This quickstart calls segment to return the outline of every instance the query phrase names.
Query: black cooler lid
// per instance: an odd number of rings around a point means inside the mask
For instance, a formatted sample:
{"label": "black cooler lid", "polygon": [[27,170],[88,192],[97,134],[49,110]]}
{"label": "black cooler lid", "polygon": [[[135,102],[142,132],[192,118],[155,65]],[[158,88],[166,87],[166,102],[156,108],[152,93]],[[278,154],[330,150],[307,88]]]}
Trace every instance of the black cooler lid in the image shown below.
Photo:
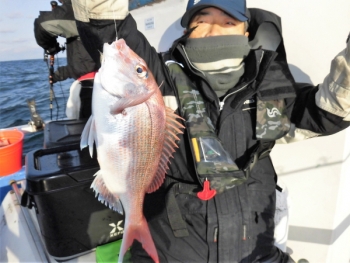
{"label": "black cooler lid", "polygon": [[79,143],[80,141],[81,134],[85,126],[87,119],[82,119],[80,120],[64,120],[52,121],[45,124],[44,133],[44,148],[48,148],[67,145],[68,144],[72,144]]}
{"label": "black cooler lid", "polygon": [[96,156],[96,151],[94,151],[93,159],[90,156],[88,148],[81,150],[79,144],[68,145],[31,151],[26,156],[26,190],[30,195],[46,194],[52,191],[73,187],[77,185],[92,182],[94,175],[99,169],[98,162]]}

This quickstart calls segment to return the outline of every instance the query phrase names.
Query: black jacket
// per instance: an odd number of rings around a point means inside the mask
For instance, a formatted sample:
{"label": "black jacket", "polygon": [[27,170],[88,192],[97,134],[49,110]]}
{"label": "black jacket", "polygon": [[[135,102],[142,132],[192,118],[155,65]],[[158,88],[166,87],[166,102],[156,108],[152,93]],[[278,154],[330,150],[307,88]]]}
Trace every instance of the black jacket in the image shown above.
{"label": "black jacket", "polygon": [[50,53],[54,54],[60,51],[59,44],[56,37],[60,36],[66,38],[67,61],[67,65],[58,67],[53,76],[54,81],[62,81],[68,78],[76,79],[86,74],[95,70],[95,64],[81,42],[77,30],[72,6],[70,1],[65,1],[62,6],[58,6],[51,11],[41,12],[38,18],[34,22],[34,31],[37,44]]}
{"label": "black jacket", "polygon": [[[289,256],[278,250],[274,245],[274,227],[276,175],[271,159],[267,154],[261,155],[250,172],[248,180],[242,184],[217,195],[208,201],[202,201],[195,194],[201,187],[201,181],[197,175],[186,130],[180,138],[180,146],[171,161],[164,185],[154,193],[145,196],[144,210],[161,262],[288,262]],[[349,123],[337,116],[318,108],[315,103],[315,94],[319,87],[311,85],[303,85],[302,89],[294,80],[288,68],[283,43],[278,47],[277,52],[265,50],[252,50],[245,60],[245,73],[240,82],[228,92],[233,94],[226,98],[223,110],[219,110],[219,99],[204,78],[188,64],[181,46],[187,39],[182,38],[174,42],[173,46],[165,57],[183,64],[188,81],[196,84],[205,101],[207,111],[216,129],[217,134],[224,146],[239,166],[243,167],[252,160],[252,154],[258,145],[266,142],[256,139],[256,109],[253,105],[247,108],[244,102],[251,98],[266,100],[285,100],[287,117],[299,128],[305,129],[324,135],[333,134],[347,127]],[[158,54],[141,33],[137,31],[135,20],[129,14],[124,21],[118,21],[118,37],[124,39],[130,48],[146,61],[159,85],[163,82],[161,88],[163,96],[176,96],[174,85],[177,76],[170,73],[162,56]],[[113,21],[101,21],[102,28],[96,29],[97,21],[94,26],[78,21],[79,33],[91,52],[101,47],[103,42],[112,42],[115,38]],[[264,21],[272,22],[280,31],[280,22],[277,16],[267,12],[253,9],[251,13],[250,33],[254,38],[256,27]],[[133,262],[153,262],[136,240],[131,249]],[[91,41],[90,35],[95,35],[97,39]],[[266,141],[267,145],[272,146],[273,142]]]}

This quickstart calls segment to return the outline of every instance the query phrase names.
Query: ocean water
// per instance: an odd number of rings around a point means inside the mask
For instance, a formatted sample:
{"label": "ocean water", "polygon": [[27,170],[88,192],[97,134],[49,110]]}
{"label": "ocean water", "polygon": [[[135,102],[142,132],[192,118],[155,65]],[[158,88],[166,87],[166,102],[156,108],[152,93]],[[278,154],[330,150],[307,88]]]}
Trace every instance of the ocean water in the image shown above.
{"label": "ocean water", "polygon": [[[50,108],[50,86],[48,81],[49,73],[49,68],[47,62],[43,59],[37,59],[33,60],[24,60],[0,62],[0,128],[7,128],[27,124],[30,120],[30,112],[27,103],[27,99],[35,99],[37,112],[44,121],[61,119],[65,117],[66,102],[69,95],[69,88],[75,79],[68,79],[64,81],[55,83],[53,87],[55,98],[53,101],[53,109],[51,115]],[[24,139],[23,152],[23,156],[30,151],[42,148],[43,144],[43,130],[42,132],[26,134]],[[57,58],[55,62],[54,68],[66,65],[66,58]]]}

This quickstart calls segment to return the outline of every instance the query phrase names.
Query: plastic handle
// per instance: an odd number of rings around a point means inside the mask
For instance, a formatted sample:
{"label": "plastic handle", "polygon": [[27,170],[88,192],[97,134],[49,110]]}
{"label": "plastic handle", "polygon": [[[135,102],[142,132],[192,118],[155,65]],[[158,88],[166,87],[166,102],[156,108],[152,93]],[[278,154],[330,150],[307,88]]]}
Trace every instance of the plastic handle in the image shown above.
{"label": "plastic handle", "polygon": [[216,195],[216,190],[214,189],[210,189],[210,183],[207,179],[205,182],[204,180],[203,191],[197,193],[197,197],[202,200],[207,201],[205,200],[210,200],[212,198]]}

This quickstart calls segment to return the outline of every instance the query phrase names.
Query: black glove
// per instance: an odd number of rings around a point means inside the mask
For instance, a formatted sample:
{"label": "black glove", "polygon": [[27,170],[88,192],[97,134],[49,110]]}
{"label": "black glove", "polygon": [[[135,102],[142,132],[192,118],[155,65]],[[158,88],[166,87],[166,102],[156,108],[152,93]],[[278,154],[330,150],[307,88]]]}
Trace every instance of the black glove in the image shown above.
{"label": "black glove", "polygon": [[50,55],[54,55],[61,51],[62,50],[60,46],[59,47],[59,43],[56,43],[55,47],[51,48],[50,47],[47,51],[46,49],[46,53]]}
{"label": "black glove", "polygon": [[57,82],[57,81],[54,76],[55,75],[51,76],[50,74],[49,79],[49,83],[52,84]]}
{"label": "black glove", "polygon": [[52,76],[49,76],[49,82],[52,83],[52,84],[58,82],[56,81],[61,81],[63,80],[61,76],[59,71],[57,69]]}

